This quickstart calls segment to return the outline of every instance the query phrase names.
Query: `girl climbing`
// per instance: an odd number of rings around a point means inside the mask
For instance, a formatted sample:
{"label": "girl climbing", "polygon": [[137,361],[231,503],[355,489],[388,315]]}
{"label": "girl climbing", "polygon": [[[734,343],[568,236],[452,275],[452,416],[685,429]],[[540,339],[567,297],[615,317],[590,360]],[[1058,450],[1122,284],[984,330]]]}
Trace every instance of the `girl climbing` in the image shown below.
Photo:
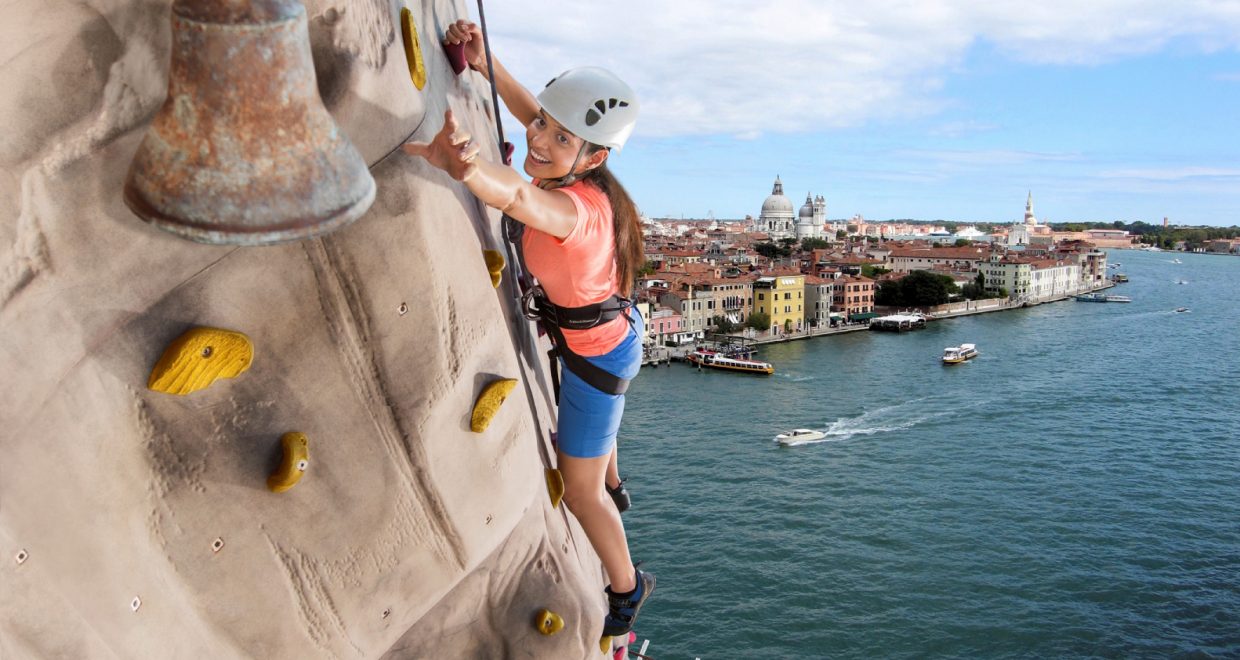
{"label": "girl climbing", "polygon": [[464,19],[449,26],[444,43],[463,46],[466,61],[472,69],[488,75],[511,114],[526,126],[527,154],[522,168],[534,180],[528,183],[512,168],[477,158],[479,148],[448,110],[442,130],[428,143],[407,143],[405,153],[422,157],[468,187],[481,200],[524,225],[520,241],[528,271],[539,280],[526,299],[526,309],[538,313],[556,342],[563,374],[559,395],[558,466],[565,480],[564,501],[580,523],[611,579],[605,591],[609,605],[603,635],[627,634],[656,583],[653,575],[633,567],[620,512],[628,508],[628,495],[617,473],[616,435],[623,412],[625,387],[640,367],[644,323],[627,298],[644,257],[641,230],[634,202],[606,166],[612,150],[621,149],[634,127],[639,104],[631,88],[610,72],[593,66],[571,69],[552,80],[536,97],[518,83],[493,56],[488,67],[482,31]]}

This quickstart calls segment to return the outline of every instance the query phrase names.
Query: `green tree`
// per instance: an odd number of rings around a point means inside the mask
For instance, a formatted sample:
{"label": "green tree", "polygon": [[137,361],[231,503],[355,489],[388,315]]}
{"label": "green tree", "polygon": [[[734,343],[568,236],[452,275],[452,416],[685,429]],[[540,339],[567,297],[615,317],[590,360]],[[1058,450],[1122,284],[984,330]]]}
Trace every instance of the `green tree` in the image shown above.
{"label": "green tree", "polygon": [[881,282],[875,294],[875,304],[882,306],[903,306],[900,280],[890,280]]}
{"label": "green tree", "polygon": [[881,275],[891,272],[891,270],[889,269],[869,264],[862,264],[861,269],[861,274],[866,277],[875,278]]}
{"label": "green tree", "polygon": [[771,242],[762,242],[754,245],[754,249],[758,254],[766,257],[769,259],[774,259],[779,258],[780,250],[779,246]]}
{"label": "green tree", "polygon": [[881,284],[875,300],[876,304],[887,306],[931,306],[945,304],[951,294],[959,291],[951,277],[924,271],[913,271],[899,280],[891,280]]}
{"label": "green tree", "polygon": [[784,331],[787,332],[791,332],[792,328],[792,323],[791,319],[786,319],[784,325]]}
{"label": "green tree", "polygon": [[650,275],[655,272],[655,262],[647,260],[641,268],[637,273],[638,277],[642,277]]}
{"label": "green tree", "polygon": [[849,233],[845,230],[836,230],[836,239],[840,241],[845,240]]}
{"label": "green tree", "polygon": [[955,241],[954,246],[957,247],[966,247],[972,245],[973,241],[964,238],[960,238]]}
{"label": "green tree", "polygon": [[807,238],[802,240],[801,245],[801,249],[806,252],[816,249],[824,249],[829,246],[829,242],[824,239],[818,238]]}
{"label": "green tree", "polygon": [[739,329],[738,325],[734,323],[725,316],[718,316],[713,319],[717,333],[732,333]]}
{"label": "green tree", "polygon": [[770,329],[771,324],[771,320],[769,315],[763,312],[753,312],[746,320],[744,325],[759,331],[766,331]]}

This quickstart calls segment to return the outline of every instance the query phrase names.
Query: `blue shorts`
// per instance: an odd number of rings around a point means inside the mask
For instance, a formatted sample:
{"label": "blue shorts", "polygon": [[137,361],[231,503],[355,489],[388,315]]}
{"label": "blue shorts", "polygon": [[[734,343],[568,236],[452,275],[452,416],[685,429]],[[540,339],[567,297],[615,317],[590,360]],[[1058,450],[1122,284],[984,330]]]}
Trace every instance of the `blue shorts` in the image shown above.
{"label": "blue shorts", "polygon": [[[561,358],[560,362],[561,386],[559,406],[558,449],[566,455],[577,458],[593,458],[611,453],[623,413],[625,400],[624,395],[607,394],[591,386],[567,368]],[[608,353],[600,356],[585,358],[590,362],[621,378],[630,379],[636,376],[640,368],[644,325],[641,315],[634,310],[631,314],[632,326],[623,341]]]}

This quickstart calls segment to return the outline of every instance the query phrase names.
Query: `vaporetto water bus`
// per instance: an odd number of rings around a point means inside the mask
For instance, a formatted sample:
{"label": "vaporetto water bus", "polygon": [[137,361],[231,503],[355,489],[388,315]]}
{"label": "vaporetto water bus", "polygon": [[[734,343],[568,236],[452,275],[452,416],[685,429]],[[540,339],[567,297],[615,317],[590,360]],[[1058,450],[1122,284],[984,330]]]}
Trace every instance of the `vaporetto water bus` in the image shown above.
{"label": "vaporetto water bus", "polygon": [[713,351],[705,350],[697,350],[690,353],[686,358],[690,362],[702,367],[747,373],[770,375],[774,373],[774,368],[770,363],[753,360],[728,357]]}

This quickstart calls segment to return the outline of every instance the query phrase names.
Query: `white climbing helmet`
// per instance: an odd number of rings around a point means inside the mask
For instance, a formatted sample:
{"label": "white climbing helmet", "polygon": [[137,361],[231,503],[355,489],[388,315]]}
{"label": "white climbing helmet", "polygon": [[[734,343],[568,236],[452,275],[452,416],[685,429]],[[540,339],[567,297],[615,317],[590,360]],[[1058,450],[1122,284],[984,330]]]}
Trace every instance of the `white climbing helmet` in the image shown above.
{"label": "white climbing helmet", "polygon": [[547,113],[574,134],[588,142],[620,151],[634,128],[639,107],[636,96],[631,88],[611,72],[599,67],[588,66],[571,69],[552,79],[536,98]]}

